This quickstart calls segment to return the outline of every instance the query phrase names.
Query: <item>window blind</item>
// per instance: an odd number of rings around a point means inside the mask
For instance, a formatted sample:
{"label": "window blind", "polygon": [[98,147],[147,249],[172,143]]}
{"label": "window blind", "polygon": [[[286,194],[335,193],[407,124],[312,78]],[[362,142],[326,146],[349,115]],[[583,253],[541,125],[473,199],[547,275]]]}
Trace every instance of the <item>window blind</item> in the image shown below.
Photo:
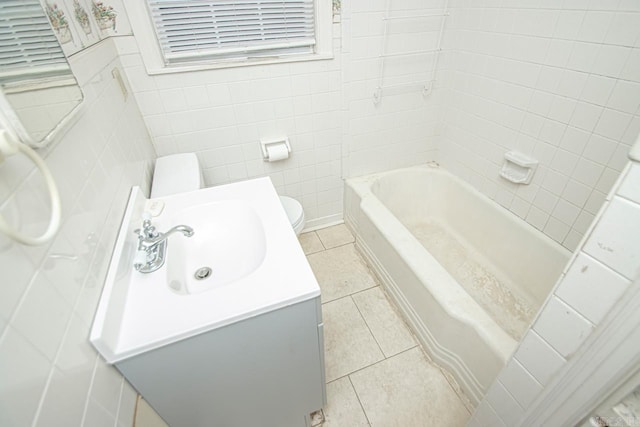
{"label": "window blind", "polygon": [[203,59],[245,56],[259,56],[298,53],[312,53],[315,42],[314,0],[148,0],[150,13],[165,62],[172,63]]}
{"label": "window blind", "polygon": [[61,72],[68,73],[68,67],[66,59],[44,11],[38,0],[1,0],[0,5],[0,79],[7,80],[13,76],[29,74],[39,76],[50,76]]}

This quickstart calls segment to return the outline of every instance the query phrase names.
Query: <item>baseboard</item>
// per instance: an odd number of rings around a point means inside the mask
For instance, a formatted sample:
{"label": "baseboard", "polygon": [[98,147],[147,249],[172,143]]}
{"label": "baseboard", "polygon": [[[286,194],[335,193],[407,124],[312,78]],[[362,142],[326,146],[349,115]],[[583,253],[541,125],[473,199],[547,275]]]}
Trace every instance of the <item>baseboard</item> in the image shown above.
{"label": "baseboard", "polygon": [[307,219],[305,227],[302,231],[302,233],[313,231],[331,226],[340,224],[344,223],[343,214],[335,214],[319,218],[308,220]]}

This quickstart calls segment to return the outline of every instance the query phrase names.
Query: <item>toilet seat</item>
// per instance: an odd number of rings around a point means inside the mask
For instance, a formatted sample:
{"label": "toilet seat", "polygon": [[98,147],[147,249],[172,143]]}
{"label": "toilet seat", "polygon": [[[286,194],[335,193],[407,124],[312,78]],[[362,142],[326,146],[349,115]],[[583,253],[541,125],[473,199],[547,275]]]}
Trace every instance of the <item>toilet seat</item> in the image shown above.
{"label": "toilet seat", "polygon": [[305,218],[303,209],[301,204],[296,200],[290,197],[284,196],[280,196],[280,200],[282,205],[295,232],[298,234],[302,231],[305,223]]}

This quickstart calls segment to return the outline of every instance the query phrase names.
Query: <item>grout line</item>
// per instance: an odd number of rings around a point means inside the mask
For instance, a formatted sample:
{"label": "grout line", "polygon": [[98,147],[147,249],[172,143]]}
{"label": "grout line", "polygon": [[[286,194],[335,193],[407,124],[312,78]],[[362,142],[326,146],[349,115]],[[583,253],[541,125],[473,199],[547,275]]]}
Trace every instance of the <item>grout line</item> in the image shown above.
{"label": "grout line", "polygon": [[373,289],[380,286],[376,284],[376,285],[363,289],[338,297],[334,298],[334,299],[323,302],[322,301],[322,305],[336,301],[342,299],[346,297],[350,297],[357,294]]}
{"label": "grout line", "polygon": [[[340,379],[347,377],[371,367],[377,364],[384,362],[402,354],[412,350],[420,346],[415,346],[408,349],[403,350],[400,352],[388,358],[385,358],[378,361],[372,363],[366,366],[364,366],[353,371],[336,378],[331,380],[330,382],[333,382]],[[430,363],[429,359],[428,362]],[[328,381],[327,384],[329,383]]]}
{"label": "grout line", "polygon": [[366,319],[357,303],[353,297],[353,295],[349,295],[357,311],[364,323],[367,329],[376,343],[377,346],[384,358],[383,360],[385,360],[389,357],[387,357],[378,340],[373,332],[370,327]]}
{"label": "grout line", "polygon": [[356,397],[364,415],[367,422],[370,427],[371,425],[371,421],[370,421],[366,411],[362,403],[355,387],[349,375],[347,377]]}
{"label": "grout line", "polygon": [[325,247],[327,246],[325,246],[323,241],[322,243],[322,240],[318,234],[317,231],[313,231],[313,232],[316,236],[318,240],[321,244],[322,248],[323,246],[323,251],[328,249]]}
{"label": "grout line", "polygon": [[[325,248],[325,251],[328,251],[339,248],[346,246],[355,244],[355,241],[351,242],[345,243],[330,247],[331,248]],[[323,245],[324,247],[324,244]]]}

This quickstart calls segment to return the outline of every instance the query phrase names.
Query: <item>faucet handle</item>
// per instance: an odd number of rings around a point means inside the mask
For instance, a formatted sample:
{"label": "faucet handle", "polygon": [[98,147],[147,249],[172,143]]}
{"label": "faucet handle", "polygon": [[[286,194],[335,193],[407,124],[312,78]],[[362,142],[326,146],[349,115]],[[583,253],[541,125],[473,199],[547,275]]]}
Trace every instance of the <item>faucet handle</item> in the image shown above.
{"label": "faucet handle", "polygon": [[134,268],[139,271],[143,267],[148,264],[148,254],[143,250],[137,250],[136,254],[134,258]]}
{"label": "faucet handle", "polygon": [[151,222],[152,216],[150,212],[146,211],[142,213],[143,227],[145,229],[147,229],[150,225],[151,227]]}
{"label": "faucet handle", "polygon": [[152,225],[151,220],[152,216],[150,212],[146,211],[142,214],[143,223],[142,226],[142,230],[139,229],[134,231],[140,236],[149,237],[157,237],[159,233],[157,231],[154,225]]}

